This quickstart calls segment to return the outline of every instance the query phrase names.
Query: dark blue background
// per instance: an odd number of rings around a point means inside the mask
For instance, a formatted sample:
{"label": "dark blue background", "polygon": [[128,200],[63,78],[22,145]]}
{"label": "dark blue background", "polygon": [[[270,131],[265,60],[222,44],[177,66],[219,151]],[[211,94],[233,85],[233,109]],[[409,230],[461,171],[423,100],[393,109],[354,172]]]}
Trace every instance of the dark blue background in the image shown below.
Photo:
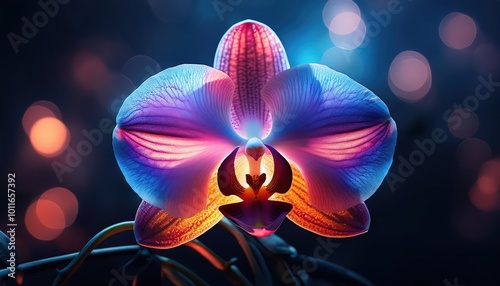
{"label": "dark blue background", "polygon": [[[183,63],[199,63],[211,65],[217,44],[226,30],[235,23],[248,18],[263,22],[272,28],[283,42],[292,66],[308,62],[321,62],[322,54],[333,46],[321,16],[325,1],[244,1],[219,17],[210,0],[196,1],[166,0],[154,11],[147,1],[121,1],[73,0],[59,7],[58,13],[27,43],[19,46],[19,53],[15,53],[6,36],[9,32],[20,33],[23,16],[31,18],[40,8],[35,1],[0,1],[1,37],[1,126],[2,174],[16,171],[18,184],[18,219],[22,218],[30,202],[47,189],[56,186],[66,187],[76,194],[79,201],[79,213],[74,225],[53,242],[36,241],[22,226],[18,228],[19,260],[26,261],[76,251],[93,235],[108,225],[125,220],[132,220],[140,200],[126,183],[114,159],[110,134],[70,173],[63,174],[63,181],[59,182],[51,166],[53,161],[64,162],[66,153],[50,160],[35,153],[22,129],[21,120],[26,109],[36,100],[49,100],[60,108],[63,121],[71,131],[70,147],[85,139],[80,130],[97,128],[104,117],[114,120],[113,102],[129,89],[129,85],[112,82],[107,85],[89,88],[77,83],[72,76],[72,68],[77,55],[92,55],[102,62],[111,75],[124,75],[137,85],[150,74],[149,66],[155,71]],[[500,285],[500,212],[484,212],[472,206],[468,193],[478,174],[479,165],[464,169],[457,164],[456,150],[461,140],[452,136],[442,118],[444,111],[474,92],[479,74],[488,77],[474,68],[472,52],[480,40],[500,47],[500,2],[492,0],[478,1],[460,1],[400,0],[403,10],[365,47],[357,50],[365,69],[361,72],[354,66],[343,64],[341,70],[371,89],[386,102],[400,131],[395,156],[407,156],[415,147],[414,140],[429,138],[433,128],[443,128],[449,138],[402,183],[398,183],[394,192],[385,182],[367,203],[373,219],[369,233],[354,238],[334,240],[341,244],[328,259],[368,277],[376,285],[446,285],[457,277],[460,285]],[[431,65],[433,84],[428,96],[416,104],[399,100],[389,89],[387,76],[391,62],[403,50],[415,50],[424,55]],[[438,26],[444,16],[452,12],[465,13],[474,19],[479,29],[477,38],[471,49],[460,51],[448,49],[439,39]],[[492,158],[499,155],[500,91],[496,91],[486,103],[482,103],[476,111],[480,124],[475,136],[487,142],[491,148]],[[226,259],[236,255],[241,269],[248,268],[233,238],[216,226],[200,238]],[[311,256],[318,245],[317,236],[286,221],[277,233],[303,253]],[[126,260],[100,265],[97,271],[87,264],[73,281],[97,280],[103,285],[112,278],[111,269],[120,267]],[[216,271],[185,247],[164,253],[198,268],[201,275],[218,279]],[[370,11],[383,9],[389,1],[357,1],[365,20],[370,21]],[[105,246],[134,242],[130,233],[109,240]],[[491,75],[500,82],[499,62]],[[128,65],[127,61],[137,55],[144,55],[153,60],[143,57]],[[50,281],[53,272],[36,277]],[[390,171],[396,172],[398,160]]]}

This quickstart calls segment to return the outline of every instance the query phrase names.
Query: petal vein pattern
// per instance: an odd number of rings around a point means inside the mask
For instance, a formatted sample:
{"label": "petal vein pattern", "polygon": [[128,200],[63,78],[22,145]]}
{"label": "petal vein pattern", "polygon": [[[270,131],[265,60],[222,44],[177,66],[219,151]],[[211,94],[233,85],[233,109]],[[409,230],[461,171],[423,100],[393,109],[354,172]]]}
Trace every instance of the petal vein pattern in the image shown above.
{"label": "petal vein pattern", "polygon": [[113,138],[113,146],[117,160],[128,183],[142,199],[175,217],[186,218],[195,215],[206,206],[208,183],[211,175],[220,162],[241,140],[231,128],[229,111],[234,89],[234,85],[229,77],[223,73],[210,67],[198,65],[181,65],[164,71],[152,77],[146,81],[126,99],[117,117],[117,125]]}
{"label": "petal vein pattern", "polygon": [[237,23],[228,30],[221,40],[217,49],[214,63],[214,67],[228,74],[231,79],[235,82],[236,88],[231,111],[231,122],[235,131],[243,137],[248,138],[255,137],[264,138],[268,135],[271,128],[271,120],[268,109],[260,96],[260,90],[269,79],[280,72],[290,67],[287,58],[283,45],[275,33],[266,25],[253,21],[248,20],[241,23]]}

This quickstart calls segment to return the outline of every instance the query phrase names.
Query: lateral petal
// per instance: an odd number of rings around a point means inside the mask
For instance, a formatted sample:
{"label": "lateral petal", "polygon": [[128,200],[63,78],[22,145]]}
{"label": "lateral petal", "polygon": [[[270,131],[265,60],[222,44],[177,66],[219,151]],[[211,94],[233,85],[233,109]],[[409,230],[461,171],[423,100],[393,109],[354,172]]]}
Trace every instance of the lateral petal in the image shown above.
{"label": "lateral petal", "polygon": [[355,236],[367,232],[370,224],[370,214],[365,204],[361,203],[346,210],[334,213],[327,213],[316,209],[311,203],[308,196],[306,184],[304,178],[296,166],[292,162],[293,178],[293,182],[290,191],[285,194],[274,194],[272,198],[278,200],[294,204],[293,208],[287,217],[297,225],[305,229],[320,235],[328,237],[334,237],[338,238]]}
{"label": "lateral petal", "polygon": [[369,90],[345,75],[318,64],[300,65],[283,72],[271,79],[262,90],[262,97],[270,109],[273,120],[273,129],[267,144],[272,145],[288,159],[296,164],[304,176],[310,201],[315,208],[327,213],[334,213],[345,210],[359,204],[369,198],[380,185],[391,164],[396,142],[396,127],[385,104]]}
{"label": "lateral petal", "polygon": [[145,201],[140,204],[135,219],[134,232],[137,242],[141,245],[148,247],[161,249],[172,248],[183,244],[196,238],[214,226],[224,215],[217,209],[221,205],[228,204],[237,202],[239,199],[234,196],[225,196],[220,193],[217,186],[216,175],[214,172],[210,181],[209,188],[209,195],[207,201],[207,206],[200,212],[194,216],[189,218],[180,218],[174,217],[163,210],[152,205]]}
{"label": "lateral petal", "polygon": [[239,138],[232,130],[229,113],[234,87],[231,79],[221,71],[203,65],[182,65],[167,69],[148,79],[126,99],[117,116],[117,124],[113,136],[113,147],[119,166],[132,189],[144,200],[176,217],[188,218],[194,215],[206,207],[208,185],[210,177],[221,161],[239,142]]}

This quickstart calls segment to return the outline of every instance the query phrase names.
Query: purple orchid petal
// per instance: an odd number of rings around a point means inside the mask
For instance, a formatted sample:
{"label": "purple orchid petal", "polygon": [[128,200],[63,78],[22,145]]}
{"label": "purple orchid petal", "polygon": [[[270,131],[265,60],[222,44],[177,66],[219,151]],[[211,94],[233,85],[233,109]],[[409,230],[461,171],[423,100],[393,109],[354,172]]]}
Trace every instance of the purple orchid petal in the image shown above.
{"label": "purple orchid petal", "polygon": [[113,135],[113,146],[118,163],[127,181],[134,191],[144,200],[176,217],[187,218],[199,212],[206,206],[208,183],[211,176],[219,163],[238,143],[238,137],[232,130],[229,113],[234,87],[231,79],[221,71],[203,65],[181,65],[163,71],[148,79],[127,98],[117,116],[117,126]]}
{"label": "purple orchid petal", "polygon": [[260,237],[267,236],[273,233],[277,230],[292,208],[291,204],[283,202],[264,200],[250,200],[252,201],[247,201],[219,206],[219,209],[225,216],[238,225],[238,226],[252,235]]}
{"label": "purple orchid petal", "polygon": [[247,20],[236,24],[229,29],[220,41],[215,57],[214,67],[226,73],[234,81],[236,86],[231,113],[231,122],[237,133],[246,138],[256,137],[263,138],[267,136],[271,128],[271,120],[269,112],[260,96],[260,90],[269,79],[283,70],[288,69],[289,65],[284,48],[278,37],[267,25],[251,20]]}
{"label": "purple orchid petal", "polygon": [[262,96],[270,110],[273,120],[273,130],[266,143],[272,145],[286,157],[297,165],[305,178],[309,197],[313,206],[322,212],[333,213],[348,209],[368,199],[380,185],[391,164],[396,141],[396,127],[385,104],[370,91],[345,75],[332,70],[325,66],[314,64],[298,66],[283,72],[271,79],[262,91]]}

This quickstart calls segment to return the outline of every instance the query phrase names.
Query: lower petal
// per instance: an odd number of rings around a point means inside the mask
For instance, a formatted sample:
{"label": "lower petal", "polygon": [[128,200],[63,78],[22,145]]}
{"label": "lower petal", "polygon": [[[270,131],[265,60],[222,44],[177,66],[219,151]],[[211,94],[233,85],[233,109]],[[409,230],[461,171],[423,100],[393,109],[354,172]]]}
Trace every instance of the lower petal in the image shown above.
{"label": "lower petal", "polygon": [[274,194],[272,198],[283,201],[288,202],[293,204],[293,208],[287,216],[289,219],[299,226],[314,233],[328,237],[334,237],[338,238],[355,236],[367,232],[370,224],[370,214],[365,204],[361,203],[346,210],[334,213],[327,213],[314,208],[308,197],[306,184],[303,176],[295,165],[291,163],[294,176],[292,187],[288,193],[284,194]]}
{"label": "lower petal", "polygon": [[283,202],[264,200],[254,200],[250,201],[245,201],[237,203],[220,206],[219,209],[225,216],[235,223],[241,228],[250,234],[259,237],[268,236],[276,231],[292,208],[291,204]]}
{"label": "lower petal", "polygon": [[162,249],[172,248],[183,244],[196,238],[211,228],[221,220],[223,216],[218,209],[219,205],[230,204],[238,201],[239,199],[233,196],[228,197],[221,194],[218,190],[215,173],[210,181],[207,205],[203,210],[194,216],[189,218],[180,218],[174,217],[163,210],[144,201],[139,206],[135,219],[134,232],[137,242],[141,245],[146,247]]}

